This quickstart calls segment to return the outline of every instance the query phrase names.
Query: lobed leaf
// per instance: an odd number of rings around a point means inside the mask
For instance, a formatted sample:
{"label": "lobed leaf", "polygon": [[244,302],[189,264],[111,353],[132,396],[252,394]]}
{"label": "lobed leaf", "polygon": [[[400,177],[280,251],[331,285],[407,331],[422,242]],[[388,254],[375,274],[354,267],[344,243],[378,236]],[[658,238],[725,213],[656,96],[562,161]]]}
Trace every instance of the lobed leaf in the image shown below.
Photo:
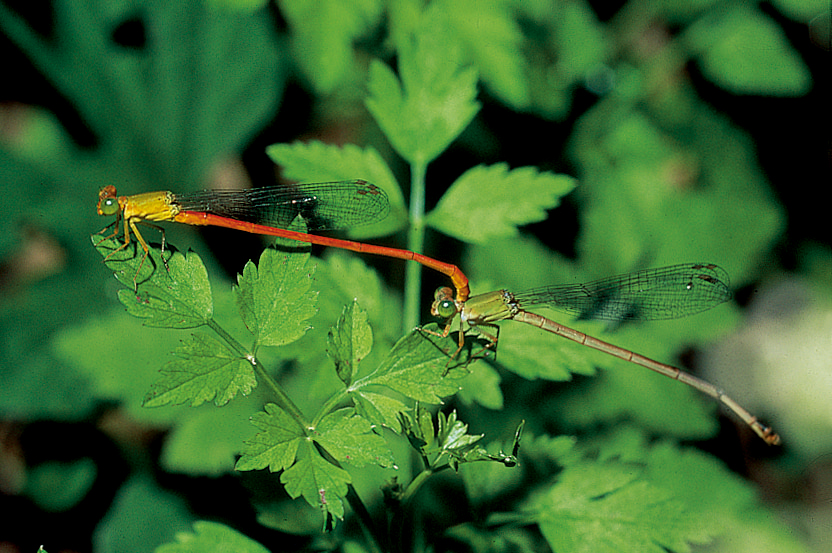
{"label": "lobed leaf", "polygon": [[338,461],[359,467],[370,464],[385,467],[392,466],[394,462],[390,451],[383,437],[374,433],[373,427],[368,420],[356,414],[352,408],[344,408],[329,414],[318,424],[312,437],[319,444]]}
{"label": "lobed leaf", "polygon": [[291,28],[293,49],[299,63],[301,71],[319,94],[330,94],[350,79],[350,73],[358,68],[353,50],[353,42],[376,26],[383,13],[382,4],[379,0],[366,0],[347,2],[339,0],[284,0],[279,2],[281,14],[287,19]]}
{"label": "lobed leaf", "polygon": [[397,45],[400,80],[387,65],[377,60],[372,61],[368,85],[369,95],[366,101],[367,107],[396,151],[412,165],[425,165],[438,156],[467,126],[479,110],[480,105],[476,100],[477,71],[473,68],[464,66],[464,56],[461,45],[438,18],[424,18],[414,33],[403,36]]}
{"label": "lobed leaf", "polygon": [[[459,390],[459,380],[467,374],[464,368],[468,362],[467,351],[464,347],[458,358],[452,361],[449,356],[458,348],[455,341],[449,338],[437,338],[419,330],[415,330],[398,341],[385,359],[374,373],[358,381],[353,386],[353,390],[372,385],[379,385],[389,388],[417,401],[433,404],[441,403],[441,398],[454,394]],[[435,324],[425,328],[437,328]]]}
{"label": "lobed leaf", "polygon": [[[459,39],[468,58],[472,60],[478,71],[484,84],[503,101],[518,111],[529,106],[530,94],[525,73],[526,65],[523,55],[523,37],[520,26],[512,16],[515,7],[503,2],[484,2],[480,0],[441,0],[431,2],[427,9],[437,13]],[[472,17],[471,13],[476,13],[476,17]]]}
{"label": "lobed leaf", "polygon": [[309,328],[308,320],[316,314],[315,303],[317,292],[311,290],[311,284],[314,268],[308,254],[284,254],[270,248],[263,251],[257,266],[250,262],[245,265],[243,272],[238,278],[238,284],[233,289],[234,296],[245,324],[259,345],[278,346],[293,342],[303,336]]}
{"label": "lobed leaf", "polygon": [[359,227],[350,230],[350,235],[356,237],[360,236],[365,237],[388,233],[401,229],[405,225],[407,215],[401,190],[390,168],[375,148],[369,146],[363,149],[351,144],[336,146],[313,140],[309,142],[295,142],[291,144],[274,144],[267,147],[266,152],[273,161],[282,168],[282,173],[285,178],[301,182],[323,182],[362,179],[377,185],[385,191],[390,203],[391,212],[384,221],[367,227]]}
{"label": "lobed leaf", "polygon": [[287,469],[294,463],[299,445],[306,437],[303,431],[292,417],[277,405],[269,403],[259,412],[252,416],[251,421],[260,431],[253,439],[246,441],[240,458],[235,466],[235,470],[244,471],[262,469],[268,467],[271,472],[276,472]]}
{"label": "lobed leaf", "polygon": [[310,442],[302,442],[297,462],[293,466],[282,473],[280,480],[289,495],[293,498],[303,497],[312,506],[320,509],[325,516],[331,516],[338,519],[343,519],[344,513],[343,499],[346,495],[351,478],[348,472],[323,459]]}
{"label": "lobed leaf", "polygon": [[224,405],[240,392],[247,396],[256,385],[256,378],[250,363],[223,343],[209,335],[200,333],[193,335],[180,346],[173,354],[179,358],[166,364],[162,371],[163,377],[153,385],[143,401],[143,406],[150,407],[163,405],[188,403],[192,406],[198,406],[204,402],[213,400],[216,405]]}
{"label": "lobed leaf", "polygon": [[205,267],[197,254],[188,251],[187,256],[175,251],[169,254],[166,267],[158,251],[151,248],[146,259],[135,241],[129,247],[119,250],[121,243],[112,239],[103,240],[94,235],[92,239],[97,251],[106,259],[105,264],[114,271],[117,279],[130,290],[119,290],[119,298],[131,315],[141,318],[147,326],[184,329],[197,327],[208,323],[214,314],[210,285]]}
{"label": "lobed leaf", "polygon": [[638,468],[624,463],[580,463],[565,467],[557,482],[527,504],[525,510],[531,513],[552,549],[563,553],[580,552],[609,553],[664,553],[668,550],[686,552],[690,550],[689,543],[705,543],[709,537],[686,513],[684,503],[674,498],[673,494],[642,479]]}
{"label": "lobed leaf", "polygon": [[401,433],[401,424],[399,418],[399,413],[407,412],[410,408],[404,403],[398,400],[385,395],[362,389],[356,391],[351,394],[355,407],[357,413],[375,426],[385,426],[397,433]]}
{"label": "lobed leaf", "polygon": [[341,316],[334,327],[328,332],[327,347],[327,352],[335,364],[338,376],[348,387],[358,371],[359,362],[371,351],[373,337],[371,328],[367,322],[367,313],[358,306],[357,302],[353,301],[350,305],[345,306]]}
{"label": "lobed leaf", "polygon": [[486,243],[495,238],[516,236],[518,226],[544,220],[547,216],[547,210],[559,205],[561,197],[570,192],[577,183],[572,177],[539,171],[532,167],[523,167],[510,171],[504,162],[490,167],[478,166],[470,169],[459,178],[444,195],[437,206],[427,217],[428,224],[449,235],[471,243]]}

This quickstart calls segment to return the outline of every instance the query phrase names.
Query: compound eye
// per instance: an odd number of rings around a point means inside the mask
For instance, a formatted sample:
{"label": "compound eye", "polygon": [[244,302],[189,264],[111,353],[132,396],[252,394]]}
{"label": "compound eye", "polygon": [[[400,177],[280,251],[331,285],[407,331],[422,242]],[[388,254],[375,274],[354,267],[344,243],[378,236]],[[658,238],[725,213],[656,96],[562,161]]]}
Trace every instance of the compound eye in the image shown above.
{"label": "compound eye", "polygon": [[436,313],[439,317],[447,319],[456,315],[457,311],[455,303],[451,300],[442,300],[437,303],[436,308]]}
{"label": "compound eye", "polygon": [[102,208],[102,212],[106,215],[111,215],[116,213],[118,209],[118,201],[114,198],[107,198],[104,202]]}

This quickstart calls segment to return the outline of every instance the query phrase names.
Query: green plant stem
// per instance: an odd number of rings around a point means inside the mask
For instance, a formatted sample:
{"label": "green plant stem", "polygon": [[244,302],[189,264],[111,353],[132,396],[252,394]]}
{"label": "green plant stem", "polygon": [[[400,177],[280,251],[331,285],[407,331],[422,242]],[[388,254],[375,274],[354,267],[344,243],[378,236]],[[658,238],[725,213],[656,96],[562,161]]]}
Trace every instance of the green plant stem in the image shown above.
{"label": "green plant stem", "polygon": [[410,483],[404,491],[399,497],[398,503],[390,520],[390,540],[395,552],[401,552],[406,551],[401,542],[402,538],[402,531],[405,526],[403,519],[406,513],[411,512],[410,504],[418,491],[428,480],[433,475],[443,470],[450,468],[450,465],[446,464],[435,469],[427,468],[418,474]]}
{"label": "green plant stem", "polygon": [[[366,507],[352,484],[348,484],[348,489],[346,498],[361,523],[368,541],[367,546],[371,553],[382,553],[382,549],[379,544],[379,534],[376,526]],[[339,468],[342,468],[339,462],[321,445],[315,442],[314,445],[321,456],[328,462]]]}
{"label": "green plant stem", "polygon": [[274,397],[274,402],[296,420],[304,431],[310,427],[309,423],[304,417],[302,412],[294,403],[278,383],[274,380],[257,359],[254,354],[249,352],[232,336],[223,328],[212,319],[210,319],[207,324],[213,330],[235,350],[239,355],[247,360],[252,366],[259,381],[263,383],[271,390]]}
{"label": "green plant stem", "polygon": [[312,426],[316,427],[326,415],[333,411],[335,407],[345,400],[349,395],[347,390],[342,390],[332,395],[318,411],[318,413],[312,422]]}
{"label": "green plant stem", "polygon": [[[425,228],[424,223],[425,201],[425,185],[426,163],[418,161],[411,164],[410,225],[408,235],[408,250],[423,254]],[[420,303],[421,295],[421,265],[417,263],[407,263],[405,278],[404,311],[402,333],[407,333],[412,329],[419,325],[421,307]]]}

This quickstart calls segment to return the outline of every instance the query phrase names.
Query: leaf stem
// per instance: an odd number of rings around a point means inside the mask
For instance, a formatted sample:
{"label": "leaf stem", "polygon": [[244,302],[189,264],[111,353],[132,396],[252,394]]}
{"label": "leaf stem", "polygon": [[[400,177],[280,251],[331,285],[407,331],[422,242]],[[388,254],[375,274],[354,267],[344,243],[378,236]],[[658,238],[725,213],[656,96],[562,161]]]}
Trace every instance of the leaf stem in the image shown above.
{"label": "leaf stem", "polygon": [[[416,161],[411,166],[410,223],[408,234],[408,250],[423,254],[425,227],[424,223],[425,203],[425,179],[427,163],[421,161]],[[404,311],[402,332],[407,333],[419,324],[421,289],[421,265],[417,263],[408,263],[406,267],[405,280]]]}
{"label": "leaf stem", "polygon": [[[376,526],[368,510],[352,484],[348,484],[348,488],[346,498],[355,513],[356,513],[368,539],[367,546],[371,553],[383,553],[378,540],[380,535]],[[315,447],[319,453],[326,461],[339,468],[343,468],[339,462],[322,446],[318,443],[314,442]]]}
{"label": "leaf stem", "polygon": [[219,335],[224,340],[225,340],[234,351],[251,364],[259,381],[263,382],[271,391],[274,397],[274,402],[296,420],[304,431],[310,427],[310,425],[299,408],[294,403],[278,383],[273,379],[269,373],[258,360],[255,355],[247,350],[232,336],[213,319],[209,319],[207,325]]}
{"label": "leaf stem", "polygon": [[312,422],[312,426],[316,427],[326,415],[333,411],[337,405],[341,403],[348,395],[347,390],[341,390],[330,397],[323,406],[319,409],[317,414]]}

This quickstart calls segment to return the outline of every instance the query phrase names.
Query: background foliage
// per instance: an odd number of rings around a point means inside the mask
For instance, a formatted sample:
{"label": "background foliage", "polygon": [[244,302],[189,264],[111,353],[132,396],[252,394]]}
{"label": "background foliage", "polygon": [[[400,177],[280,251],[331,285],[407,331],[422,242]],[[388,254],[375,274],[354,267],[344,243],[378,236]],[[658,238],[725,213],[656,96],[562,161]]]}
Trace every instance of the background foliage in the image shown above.
{"label": "background foliage", "polygon": [[[233,542],[235,551],[311,548],[602,551],[824,551],[830,542],[829,438],[830,232],[815,181],[828,179],[829,134],[820,134],[829,98],[827,2],[653,1],[459,1],[114,2],[56,0],[50,3],[0,3],[6,71],[1,130],[0,410],[3,427],[1,544],[25,549],[198,551]],[[381,224],[354,230],[356,238],[420,251],[463,267],[475,293],[589,279],[685,261],[717,262],[731,274],[737,301],[686,320],[609,327],[583,320],[575,327],[660,360],[689,364],[732,394],[784,434],[785,446],[770,449],[687,387],[518,323],[503,323],[497,359],[449,371],[441,349],[411,328],[429,322],[430,290],[446,279],[403,263],[298,247],[225,231],[167,227],[169,273],[156,253],[138,290],[132,289],[137,259],[130,248],[102,263],[113,243],[90,247],[89,236],[106,224],[93,210],[97,189],[111,183],[123,193],[267,184],[275,180],[275,163],[282,177],[300,182],[363,178],[383,187],[391,199],[391,215]],[[526,420],[519,452],[513,451],[519,421]]]}

